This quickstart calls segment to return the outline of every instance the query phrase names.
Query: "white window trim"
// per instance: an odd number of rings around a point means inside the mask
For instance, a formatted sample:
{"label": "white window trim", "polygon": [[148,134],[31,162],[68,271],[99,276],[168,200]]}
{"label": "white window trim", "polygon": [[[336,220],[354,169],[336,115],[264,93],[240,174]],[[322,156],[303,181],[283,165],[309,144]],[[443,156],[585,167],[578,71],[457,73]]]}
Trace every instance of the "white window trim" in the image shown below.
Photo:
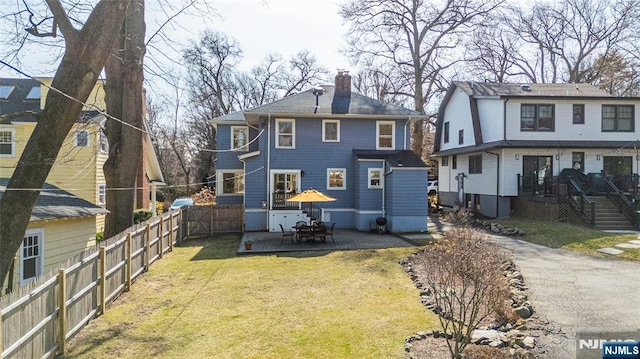
{"label": "white window trim", "polygon": [[[295,123],[295,119],[276,119],[275,138],[275,148],[282,149],[295,149],[296,139]],[[291,132],[292,138],[292,142],[291,146],[281,146],[279,143],[280,134],[279,129],[279,124],[282,122],[291,122],[292,134]]]}
{"label": "white window trim", "polygon": [[23,280],[24,267],[23,248],[24,241],[22,241],[20,247],[19,251],[20,255],[20,263],[19,278],[21,286],[26,284],[34,280],[43,273],[44,269],[44,257],[45,253],[44,242],[44,228],[36,228],[32,229],[27,229],[25,233],[24,237],[31,235],[39,235],[39,258],[36,271],[36,276],[25,280]]}
{"label": "white window trim", "polygon": [[[368,171],[367,184],[369,189],[382,189],[383,187],[383,169],[381,168],[369,168]],[[372,177],[372,173],[375,172],[379,172],[379,185],[372,185],[371,183]]]}
{"label": "white window trim", "polygon": [[[231,142],[230,147],[232,150],[239,151],[244,151],[244,152],[248,151],[249,145],[248,147],[249,139],[249,130],[248,126],[231,126],[231,130],[230,128],[231,133],[230,140]],[[234,138],[235,130],[238,129],[244,130],[245,134],[245,141],[243,146],[241,147],[234,147]]]}
{"label": "white window trim", "polygon": [[[244,171],[240,169],[230,169],[226,170],[218,170],[216,174],[216,196],[233,196],[244,195],[245,192],[231,193],[223,193],[224,185],[224,174],[232,173],[235,176],[244,176]],[[246,181],[245,184],[246,187]]]}
{"label": "white window trim", "polygon": [[[346,168],[327,168],[327,180],[326,184],[327,186],[327,190],[346,190],[347,188],[347,172]],[[343,173],[343,186],[341,187],[331,187],[330,184],[330,173],[333,171],[342,171]]]}
{"label": "white window trim", "polygon": [[[97,205],[102,205],[106,204],[106,184],[102,183],[99,183],[97,186]],[[103,196],[104,196],[101,201],[101,188],[103,191]]]}
{"label": "white window trim", "polygon": [[[377,121],[376,124],[376,149],[379,150],[394,150],[395,148],[395,121]],[[380,126],[382,125],[392,125],[392,133],[391,138],[392,140],[391,147],[381,147],[379,146],[380,140],[379,142],[380,136]]]}
{"label": "white window trim", "polygon": [[0,154],[0,157],[15,157],[16,153],[16,148],[15,129],[11,128],[0,128],[0,132],[10,132],[11,134],[11,153],[9,154]]}
{"label": "white window trim", "polygon": [[[340,142],[340,121],[338,120],[322,120],[322,141],[325,142]],[[331,140],[326,138],[326,134],[325,129],[326,129],[325,125],[330,123],[334,123],[338,125],[337,126],[336,139],[335,140],[331,139]]]}
{"label": "white window trim", "polygon": [[[90,147],[91,143],[90,131],[83,129],[79,129],[74,132],[74,146],[78,147]],[[87,142],[86,146],[83,145],[83,146],[78,145],[78,133],[80,133],[81,132],[85,132],[87,135]]]}

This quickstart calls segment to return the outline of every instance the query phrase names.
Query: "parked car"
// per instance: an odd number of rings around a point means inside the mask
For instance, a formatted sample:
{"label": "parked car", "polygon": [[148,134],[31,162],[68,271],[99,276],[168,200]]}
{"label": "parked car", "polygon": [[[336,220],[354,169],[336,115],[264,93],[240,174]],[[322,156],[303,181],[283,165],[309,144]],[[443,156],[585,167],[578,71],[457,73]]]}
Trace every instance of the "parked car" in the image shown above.
{"label": "parked car", "polygon": [[169,207],[169,211],[180,208],[194,205],[194,200],[190,197],[183,197],[175,199],[171,206]]}
{"label": "parked car", "polygon": [[428,181],[428,186],[427,191],[428,189],[428,195],[433,195],[437,194],[438,190],[438,181],[436,180],[432,181]]}

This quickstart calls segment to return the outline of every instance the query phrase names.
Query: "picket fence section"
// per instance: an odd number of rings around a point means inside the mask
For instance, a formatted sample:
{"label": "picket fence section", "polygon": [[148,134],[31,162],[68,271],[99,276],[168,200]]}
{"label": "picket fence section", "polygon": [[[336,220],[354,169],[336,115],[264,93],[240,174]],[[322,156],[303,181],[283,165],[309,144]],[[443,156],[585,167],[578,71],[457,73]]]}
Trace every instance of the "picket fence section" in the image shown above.
{"label": "picket fence section", "polygon": [[104,313],[108,304],[125,291],[129,290],[134,279],[147,270],[151,264],[173,249],[173,245],[182,240],[183,224],[181,211],[172,211],[137,225],[86,250],[57,268],[48,271],[36,280],[0,299],[0,358],[49,358],[65,352],[66,342],[93,318]]}

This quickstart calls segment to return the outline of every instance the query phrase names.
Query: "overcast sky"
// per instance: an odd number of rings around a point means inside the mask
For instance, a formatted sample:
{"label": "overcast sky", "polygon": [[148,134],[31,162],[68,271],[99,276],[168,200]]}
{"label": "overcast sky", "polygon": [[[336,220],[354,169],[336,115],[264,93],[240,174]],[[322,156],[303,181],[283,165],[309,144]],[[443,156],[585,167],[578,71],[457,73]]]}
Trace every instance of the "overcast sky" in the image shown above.
{"label": "overcast sky", "polygon": [[277,52],[287,57],[307,48],[315,56],[320,64],[326,67],[332,72],[339,68],[348,69],[348,62],[338,51],[346,46],[342,36],[347,29],[342,26],[337,0],[217,0],[213,3],[223,18],[211,24],[210,28],[222,31],[238,40],[244,51],[245,57],[244,65],[252,66],[258,63],[270,52]]}
{"label": "overcast sky", "polygon": [[[327,68],[332,74],[339,68],[349,70],[348,60],[338,52],[346,46],[343,37],[345,27],[341,25],[338,4],[339,0],[211,0],[210,5],[217,10],[218,15],[209,15],[206,19],[183,16],[177,18],[180,28],[166,29],[177,44],[176,48],[181,50],[189,45],[189,40],[197,41],[201,33],[206,29],[221,31],[238,41],[243,51],[243,61],[240,65],[242,69],[247,70],[261,62],[268,53],[278,53],[287,58],[302,50],[309,50],[317,59],[319,64]],[[23,58],[24,63],[21,69],[33,76],[53,76],[57,65],[52,63],[47,47],[35,46],[28,49],[29,54]],[[153,1],[147,1],[147,38],[157,27],[156,22],[165,20],[168,15],[156,12]],[[23,77],[10,69],[0,66],[0,77]],[[173,53],[169,56],[178,60],[182,55]]]}

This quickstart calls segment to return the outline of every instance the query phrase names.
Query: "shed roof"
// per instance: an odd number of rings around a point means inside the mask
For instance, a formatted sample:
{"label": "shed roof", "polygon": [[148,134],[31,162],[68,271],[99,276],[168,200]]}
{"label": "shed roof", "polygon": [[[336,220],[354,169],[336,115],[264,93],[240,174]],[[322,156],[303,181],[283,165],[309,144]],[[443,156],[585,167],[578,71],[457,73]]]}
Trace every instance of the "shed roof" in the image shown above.
{"label": "shed roof", "polygon": [[[37,221],[66,218],[90,216],[109,213],[108,211],[68,192],[48,183],[45,183],[38,197],[35,205],[32,211],[30,221]],[[9,181],[8,178],[0,178],[0,200]]]}
{"label": "shed roof", "polygon": [[392,167],[428,167],[413,151],[407,150],[362,150],[354,149],[353,152],[357,159],[375,159],[384,160]]}

